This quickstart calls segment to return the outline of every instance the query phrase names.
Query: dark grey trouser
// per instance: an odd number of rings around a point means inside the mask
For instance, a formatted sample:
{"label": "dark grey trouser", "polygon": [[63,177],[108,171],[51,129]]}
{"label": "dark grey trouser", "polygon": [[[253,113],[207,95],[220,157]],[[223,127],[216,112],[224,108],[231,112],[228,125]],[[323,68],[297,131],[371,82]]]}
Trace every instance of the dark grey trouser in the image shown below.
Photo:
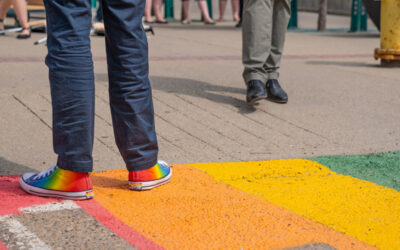
{"label": "dark grey trouser", "polygon": [[244,0],[242,33],[243,47],[243,61],[244,69],[243,76],[246,83],[252,80],[260,80],[265,82],[269,79],[277,79],[279,76],[278,71],[283,50],[286,32],[291,13],[290,6],[290,0]]}
{"label": "dark grey trouser", "polygon": [[[49,74],[53,113],[53,142],[54,150],[58,157],[57,164],[60,168],[78,172],[91,172],[93,166],[92,153],[94,134],[94,76],[89,34],[91,27],[91,0],[44,0],[46,11],[48,38],[47,42],[48,52],[46,63],[49,68]],[[103,11],[106,35],[105,34],[108,69],[110,102],[115,139],[118,147],[129,171],[151,168],[157,161],[158,149],[154,123],[154,117],[151,88],[148,76],[148,48],[146,35],[143,29],[141,20],[144,12],[145,0],[102,0],[101,4]]]}

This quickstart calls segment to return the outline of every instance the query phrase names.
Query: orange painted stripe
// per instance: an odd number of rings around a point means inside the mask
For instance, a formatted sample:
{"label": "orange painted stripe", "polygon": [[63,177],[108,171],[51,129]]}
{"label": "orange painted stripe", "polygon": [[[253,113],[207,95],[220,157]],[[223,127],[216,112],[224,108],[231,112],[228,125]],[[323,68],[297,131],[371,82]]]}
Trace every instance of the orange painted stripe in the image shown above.
{"label": "orange painted stripe", "polygon": [[218,183],[211,177],[200,170],[189,166],[181,165],[174,165],[174,174],[170,183],[149,191],[137,192],[128,190],[127,177],[129,173],[125,170],[115,170],[96,173],[92,175],[95,192],[95,199],[111,213],[125,223],[155,242],[166,248],[179,249],[237,248],[256,249],[286,248],[315,243],[325,243],[340,249],[374,249],[373,247],[330,228],[272,204],[260,198],[236,189],[223,183]]}

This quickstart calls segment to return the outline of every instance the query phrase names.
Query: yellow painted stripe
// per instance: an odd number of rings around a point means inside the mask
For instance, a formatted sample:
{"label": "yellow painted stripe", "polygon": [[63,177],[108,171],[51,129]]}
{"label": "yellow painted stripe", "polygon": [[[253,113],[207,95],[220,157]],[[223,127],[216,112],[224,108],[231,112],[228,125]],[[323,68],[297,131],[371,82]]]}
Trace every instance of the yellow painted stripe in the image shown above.
{"label": "yellow painted stripe", "polygon": [[347,176],[340,175],[315,162],[301,159],[279,160],[258,162],[222,163],[190,164],[209,174],[219,181],[226,183],[246,192],[256,195],[272,203],[290,210],[313,220],[329,226],[336,230],[347,234],[382,249],[400,249],[400,192],[366,181]]}

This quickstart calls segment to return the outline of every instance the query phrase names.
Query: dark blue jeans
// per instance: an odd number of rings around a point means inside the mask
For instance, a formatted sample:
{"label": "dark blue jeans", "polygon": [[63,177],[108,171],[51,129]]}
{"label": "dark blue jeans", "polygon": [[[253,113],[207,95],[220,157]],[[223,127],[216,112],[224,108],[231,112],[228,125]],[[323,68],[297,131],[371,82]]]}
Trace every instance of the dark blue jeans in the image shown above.
{"label": "dark blue jeans", "polygon": [[[93,167],[92,153],[94,134],[94,103],[95,95],[93,66],[89,35],[91,27],[91,7],[90,0],[45,0],[48,38],[47,42],[48,52],[46,63],[49,69],[49,75],[51,91],[53,112],[53,139],[54,151],[58,156],[57,165],[63,169],[79,172],[91,172]],[[145,0],[102,0],[102,4],[106,35],[105,34],[109,82],[109,95],[115,139],[118,147],[129,171],[148,169],[157,162],[158,147],[154,124],[154,115],[150,83],[148,77],[148,49],[146,35],[143,29],[141,19],[144,12]]]}

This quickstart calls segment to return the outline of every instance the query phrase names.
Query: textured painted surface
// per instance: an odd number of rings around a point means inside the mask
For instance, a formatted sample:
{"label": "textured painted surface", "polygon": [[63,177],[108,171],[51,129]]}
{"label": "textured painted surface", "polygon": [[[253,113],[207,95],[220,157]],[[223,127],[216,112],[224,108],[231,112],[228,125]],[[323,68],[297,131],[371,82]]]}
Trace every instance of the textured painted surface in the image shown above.
{"label": "textured painted surface", "polygon": [[294,160],[279,160],[263,162],[226,163],[204,164],[191,164],[213,176],[216,180],[224,182],[237,188],[260,197],[270,202],[328,226],[382,249],[400,249],[400,193],[388,188],[347,176],[340,175],[313,161],[296,159]]}
{"label": "textured painted surface", "polygon": [[107,210],[94,200],[79,201],[76,201],[77,204],[89,214],[94,218],[100,222],[131,245],[139,249],[145,249],[149,250],[158,249],[163,249],[163,248],[142,235],[132,228],[118,219],[114,216]]}
{"label": "textured painted surface", "polygon": [[19,176],[0,176],[0,216],[5,215],[13,214],[17,214],[22,213],[18,209],[22,207],[26,207],[34,205],[45,204],[54,201],[59,201],[62,199],[44,198],[28,194],[20,188],[19,183]]}
{"label": "textured painted surface", "polygon": [[310,160],[316,161],[323,165],[340,174],[347,175],[358,178],[359,179],[366,180],[400,191],[400,151],[396,152],[364,155],[348,155],[330,156],[318,157]]}
{"label": "textured painted surface", "polygon": [[117,170],[94,173],[92,177],[95,191],[95,200],[103,206],[120,220],[162,246],[171,249],[245,248],[250,249],[283,248],[300,246],[315,243],[325,243],[340,249],[369,249],[373,247],[332,229],[272,204],[258,197],[241,191],[223,183],[218,183],[211,177],[198,169],[183,165],[175,165],[174,170],[174,175],[170,183],[151,191],[135,192],[128,190],[127,175],[127,170]]}
{"label": "textured painted surface", "polygon": [[0,242],[0,250],[7,250],[8,249],[1,240]]}
{"label": "textured painted surface", "polygon": [[[75,209],[71,210],[63,209],[65,210],[53,211],[44,213],[40,212],[16,215],[12,216],[26,227],[29,231],[33,233],[51,249],[60,249],[60,246],[64,246],[63,249],[98,249],[100,245],[102,249],[117,249],[134,250],[135,248],[121,238],[116,235],[98,221],[81,209]],[[4,241],[12,249],[17,249],[19,245],[15,246],[15,242],[11,242],[11,238],[8,242]],[[49,224],[49,218],[53,218],[58,218],[58,223],[50,222]],[[38,224],[42,225],[38,228]]]}

